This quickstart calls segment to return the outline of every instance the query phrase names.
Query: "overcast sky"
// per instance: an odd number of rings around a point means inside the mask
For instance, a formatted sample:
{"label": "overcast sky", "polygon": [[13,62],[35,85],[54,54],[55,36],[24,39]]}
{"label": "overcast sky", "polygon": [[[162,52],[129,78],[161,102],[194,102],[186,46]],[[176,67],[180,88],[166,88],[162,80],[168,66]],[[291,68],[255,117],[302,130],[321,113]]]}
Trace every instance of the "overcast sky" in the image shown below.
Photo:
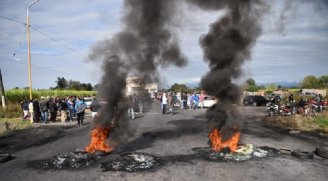
{"label": "overcast sky", "polygon": [[[57,76],[82,82],[95,84],[99,82],[102,73],[98,65],[87,60],[91,48],[97,41],[112,37],[121,29],[122,25],[120,19],[123,13],[123,2],[119,0],[95,0],[91,1],[83,0],[55,1],[41,0],[30,9],[31,25],[39,31],[31,28],[31,47],[33,88],[45,88],[54,87]],[[283,81],[290,82],[296,82],[302,80],[304,76],[311,75],[319,76],[328,74],[328,7],[324,0],[294,0],[290,7],[285,5],[283,0],[279,0],[272,4],[270,10],[263,19],[263,32],[252,51],[252,58],[243,66],[244,74],[241,79],[244,80],[250,77],[254,78],[258,84]],[[33,1],[21,0],[0,0],[0,40],[0,67],[2,71],[5,89],[28,86],[27,49],[27,35],[26,26],[3,18],[4,17],[26,23],[26,6]],[[179,83],[190,83],[197,82],[208,70],[208,65],[204,63],[202,51],[199,45],[199,37],[208,31],[209,24],[224,14],[224,10],[219,12],[205,12],[197,8],[181,7],[178,31],[181,47],[189,62],[187,66],[182,68],[169,67],[161,73],[161,77],[166,84]]]}

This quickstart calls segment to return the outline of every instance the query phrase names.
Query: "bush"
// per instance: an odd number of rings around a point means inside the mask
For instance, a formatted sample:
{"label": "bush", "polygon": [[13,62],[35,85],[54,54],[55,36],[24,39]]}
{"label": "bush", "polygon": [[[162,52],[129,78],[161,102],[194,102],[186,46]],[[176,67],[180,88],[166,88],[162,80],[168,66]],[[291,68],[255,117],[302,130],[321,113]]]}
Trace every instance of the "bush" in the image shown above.
{"label": "bush", "polygon": [[0,135],[3,134],[5,134],[9,132],[14,130],[23,129],[31,126],[31,124],[29,120],[25,120],[25,121],[20,118],[15,118],[11,119],[5,118],[6,119],[1,118],[0,121]]}
{"label": "bush", "polygon": [[22,117],[22,110],[20,106],[20,104],[16,103],[10,103],[8,104],[7,104],[6,108],[0,107],[0,118],[17,118]]}

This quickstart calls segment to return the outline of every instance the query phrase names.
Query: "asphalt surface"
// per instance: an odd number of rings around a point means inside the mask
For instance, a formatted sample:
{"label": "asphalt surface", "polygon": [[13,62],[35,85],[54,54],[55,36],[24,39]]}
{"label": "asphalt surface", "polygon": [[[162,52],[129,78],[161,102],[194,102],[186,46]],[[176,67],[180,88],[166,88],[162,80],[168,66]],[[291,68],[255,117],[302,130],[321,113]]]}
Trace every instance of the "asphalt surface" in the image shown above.
{"label": "asphalt surface", "polygon": [[[100,166],[101,160],[96,164],[86,168],[80,169],[49,170],[32,168],[28,163],[35,160],[49,159],[60,153],[65,153],[83,149],[90,141],[89,133],[91,128],[90,117],[87,117],[86,124],[82,127],[72,124],[56,124],[42,125],[32,129],[16,132],[0,137],[0,153],[10,153],[17,158],[5,163],[0,163],[0,180],[8,181],[27,180],[39,181],[54,180],[168,180],[268,180],[314,180],[323,181],[328,179],[328,160],[317,156],[310,160],[304,160],[296,158],[285,152],[277,157],[271,157],[258,160],[252,160],[241,162],[214,162],[198,159],[192,159],[187,156],[194,154],[192,147],[206,147],[208,142],[206,126],[205,110],[180,110],[176,115],[168,114],[163,116],[160,112],[159,103],[154,103],[148,112],[142,114],[138,114],[136,119],[130,121],[130,126],[133,131],[126,141],[120,145],[115,154],[138,151],[151,154],[172,161],[152,170],[140,172],[117,172],[110,171],[102,172]],[[313,151],[317,145],[328,145],[328,138],[307,134],[290,134],[286,131],[273,129],[265,125],[262,120],[266,113],[264,107],[241,107],[242,119],[244,123],[240,143],[248,143],[257,146],[267,146],[288,149],[301,149],[305,151]],[[109,155],[102,158],[104,161]]]}

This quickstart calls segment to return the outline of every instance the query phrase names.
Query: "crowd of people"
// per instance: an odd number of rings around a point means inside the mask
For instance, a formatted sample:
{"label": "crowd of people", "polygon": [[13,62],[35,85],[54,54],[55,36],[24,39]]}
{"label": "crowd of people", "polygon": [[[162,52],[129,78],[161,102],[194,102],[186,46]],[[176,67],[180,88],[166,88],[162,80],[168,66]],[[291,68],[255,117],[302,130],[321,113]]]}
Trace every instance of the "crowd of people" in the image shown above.
{"label": "crowd of people", "polygon": [[[181,96],[181,101],[178,99],[176,93],[170,92],[165,93],[165,91],[162,95],[161,99],[160,97],[161,104],[162,114],[166,114],[168,111],[173,113],[174,115],[175,113],[176,108],[181,106],[182,109],[186,109],[193,110],[200,108],[203,109],[204,103],[204,96],[205,96],[203,92],[202,91],[199,95],[195,92],[192,94],[182,93]],[[180,103],[181,105],[178,104]]]}
{"label": "crowd of people", "polygon": [[[21,107],[23,111],[23,120],[30,119],[31,123],[41,123],[56,122],[58,117],[62,122],[73,122],[73,119],[76,119],[79,126],[82,126],[83,124],[85,110],[88,109],[83,97],[69,96],[65,98],[60,98],[44,97],[42,96],[40,100],[36,99],[21,102]],[[93,96],[93,101],[91,102],[90,109],[92,113],[92,117],[94,117],[99,109],[100,109],[100,105],[95,96]]]}
{"label": "crowd of people", "polygon": [[143,113],[146,105],[147,105],[148,99],[149,97],[145,95],[141,94],[143,93],[137,94],[138,93],[134,93],[127,96],[128,108],[128,115],[130,119],[135,119],[135,114],[136,112],[141,113]]}

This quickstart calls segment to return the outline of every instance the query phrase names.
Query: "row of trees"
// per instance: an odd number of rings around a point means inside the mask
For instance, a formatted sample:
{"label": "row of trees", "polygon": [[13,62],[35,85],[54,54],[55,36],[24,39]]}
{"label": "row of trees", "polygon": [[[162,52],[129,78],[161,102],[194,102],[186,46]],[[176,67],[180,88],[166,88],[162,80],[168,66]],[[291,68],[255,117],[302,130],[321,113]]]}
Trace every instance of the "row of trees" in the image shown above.
{"label": "row of trees", "polygon": [[301,84],[302,88],[316,88],[321,89],[319,88],[326,89],[328,88],[328,75],[325,75],[318,77],[311,75],[307,76],[303,79],[303,80]]}
{"label": "row of trees", "polygon": [[201,88],[197,87],[195,88],[191,88],[184,84],[180,84],[176,83],[174,84],[168,89],[163,89],[159,91],[163,92],[167,92],[165,91],[174,92],[182,92],[189,93],[198,92],[198,94],[201,90]]}
{"label": "row of trees", "polygon": [[[311,75],[308,76],[304,77],[304,78],[300,83],[298,88],[321,89],[328,89],[328,75],[325,75],[318,77]],[[261,89],[265,89],[271,91],[278,89],[279,90],[283,88],[281,85],[276,86],[275,84],[271,84],[265,87],[263,86],[257,86],[254,79],[252,78],[250,78],[246,80],[246,90],[251,92],[255,92]]]}
{"label": "row of trees", "polygon": [[71,90],[84,90],[89,91],[93,90],[93,87],[91,83],[82,83],[78,81],[70,80],[67,81],[64,77],[57,77],[57,79],[56,84],[57,84],[55,88],[52,89]]}

